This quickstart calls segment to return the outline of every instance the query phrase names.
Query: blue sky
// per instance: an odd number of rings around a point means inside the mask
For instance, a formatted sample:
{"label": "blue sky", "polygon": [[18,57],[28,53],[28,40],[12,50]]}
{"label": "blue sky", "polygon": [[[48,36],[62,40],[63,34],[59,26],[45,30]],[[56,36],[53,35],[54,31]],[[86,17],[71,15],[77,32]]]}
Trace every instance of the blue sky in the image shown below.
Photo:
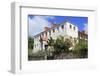
{"label": "blue sky", "polygon": [[65,21],[66,20],[72,23],[73,24],[74,24],[78,27],[80,31],[86,30],[87,32],[88,27],[87,29],[88,25],[88,17],[82,17],[76,16],[78,17],[74,16],[44,16],[40,15],[42,16],[37,15],[39,16],[33,15],[28,15],[29,27],[29,36],[33,36],[43,31],[44,29],[44,27],[49,26],[47,27],[51,27],[51,25],[52,23],[59,24]]}

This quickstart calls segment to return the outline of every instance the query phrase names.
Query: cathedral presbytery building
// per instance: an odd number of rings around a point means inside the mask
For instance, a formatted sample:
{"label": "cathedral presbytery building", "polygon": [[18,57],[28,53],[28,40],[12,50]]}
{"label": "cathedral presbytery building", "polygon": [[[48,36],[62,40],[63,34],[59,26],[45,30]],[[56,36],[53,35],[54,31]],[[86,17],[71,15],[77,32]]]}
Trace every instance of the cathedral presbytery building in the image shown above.
{"label": "cathedral presbytery building", "polygon": [[33,37],[34,38],[34,42],[33,53],[34,53],[40,50],[45,50],[46,46],[48,45],[47,42],[50,37],[54,38],[52,39],[57,39],[57,37],[62,36],[65,38],[71,39],[72,41],[77,40],[78,43],[79,33],[78,27],[71,23],[67,21],[65,21],[65,22],[58,25],[56,24],[52,24],[52,26],[50,27],[45,27],[43,32],[42,32],[38,34]]}

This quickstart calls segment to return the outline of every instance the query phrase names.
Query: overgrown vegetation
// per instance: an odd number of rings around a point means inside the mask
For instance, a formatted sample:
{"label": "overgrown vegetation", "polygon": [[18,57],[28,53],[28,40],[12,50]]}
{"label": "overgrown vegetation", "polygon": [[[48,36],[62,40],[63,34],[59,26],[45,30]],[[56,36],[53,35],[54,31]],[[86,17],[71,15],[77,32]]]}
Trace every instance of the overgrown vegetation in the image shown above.
{"label": "overgrown vegetation", "polygon": [[[51,60],[56,59],[69,59],[73,58],[71,59],[76,58],[87,58],[88,56],[88,42],[85,40],[81,40],[83,39],[78,40],[78,42],[75,42],[75,46],[73,46],[72,42],[72,40],[70,39],[65,39],[64,37],[60,36],[56,39],[54,39],[51,37],[49,38],[47,42],[48,46],[46,47],[49,47],[43,50],[38,51],[38,52],[31,55],[30,56],[30,60],[42,60],[46,59],[50,60],[51,58]],[[29,45],[28,45],[30,49],[33,49],[33,46],[32,48],[34,41],[32,38],[29,38]],[[72,48],[73,47],[73,49],[70,50],[70,48]]]}
{"label": "overgrown vegetation", "polygon": [[74,49],[74,53],[77,54],[78,57],[81,58],[87,58],[88,56],[88,42],[86,40],[80,39],[78,43],[76,45]]}
{"label": "overgrown vegetation", "polygon": [[65,38],[61,36],[59,37],[55,40],[51,38],[48,40],[48,44],[51,48],[52,46],[53,51],[51,52],[53,56],[59,56],[59,57],[63,55],[67,56],[65,57],[66,59],[68,54],[68,57],[70,53],[72,57],[70,58],[75,58],[73,57],[78,58],[87,58],[88,56],[88,42],[85,40],[81,39],[76,43],[75,44],[74,49],[70,50],[71,47],[73,47],[72,42],[70,39],[63,39]]}
{"label": "overgrown vegetation", "polygon": [[32,55],[32,50],[34,46],[34,39],[32,37],[28,37],[28,55]]}
{"label": "overgrown vegetation", "polygon": [[34,39],[32,37],[28,37],[28,47],[29,49],[33,49],[34,45],[33,46],[34,42]]}
{"label": "overgrown vegetation", "polygon": [[61,36],[59,37],[55,40],[51,38],[48,40],[48,45],[52,47],[54,49],[53,54],[55,55],[67,52],[69,52],[69,49],[71,46],[72,45],[70,40],[68,39],[63,39],[65,38]]}

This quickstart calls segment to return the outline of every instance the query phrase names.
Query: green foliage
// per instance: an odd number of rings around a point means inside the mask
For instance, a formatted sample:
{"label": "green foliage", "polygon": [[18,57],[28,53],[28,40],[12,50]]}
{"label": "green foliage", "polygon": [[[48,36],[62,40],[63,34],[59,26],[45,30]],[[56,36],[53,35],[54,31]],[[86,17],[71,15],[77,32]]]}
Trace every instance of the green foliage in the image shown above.
{"label": "green foliage", "polygon": [[28,55],[32,55],[32,49],[28,49]]}
{"label": "green foliage", "polygon": [[74,51],[75,55],[76,53],[78,57],[82,58],[86,58],[88,55],[88,45],[87,41],[80,39],[82,40],[78,40],[80,41],[76,44]]}
{"label": "green foliage", "polygon": [[60,36],[55,40],[51,38],[48,40],[48,45],[52,47],[53,47],[54,51],[53,52],[54,55],[60,54],[65,52],[69,52],[69,48],[71,47],[71,41],[68,39],[64,39],[64,37]]}
{"label": "green foliage", "polygon": [[64,37],[60,36],[60,37],[56,39],[53,46],[54,46],[54,51],[55,49],[54,53],[57,54],[64,53],[65,52],[69,52],[70,44],[67,40],[64,40]]}
{"label": "green foliage", "polygon": [[46,49],[46,52],[47,56],[52,56],[52,54],[54,50],[53,45],[54,45],[54,41],[55,41],[51,36],[49,40],[48,38],[47,45],[48,43],[48,49]]}
{"label": "green foliage", "polygon": [[31,54],[34,56],[45,56],[45,51],[43,50],[39,50],[38,52]]}
{"label": "green foliage", "polygon": [[32,54],[28,55],[28,60],[44,60],[45,58],[45,51],[43,50],[39,50],[39,51],[35,53],[30,53]]}
{"label": "green foliage", "polygon": [[28,47],[29,49],[33,49],[34,39],[32,37],[28,37]]}
{"label": "green foliage", "polygon": [[54,40],[51,36],[49,40],[48,38],[47,44],[48,42],[48,46],[53,46],[54,42]]}

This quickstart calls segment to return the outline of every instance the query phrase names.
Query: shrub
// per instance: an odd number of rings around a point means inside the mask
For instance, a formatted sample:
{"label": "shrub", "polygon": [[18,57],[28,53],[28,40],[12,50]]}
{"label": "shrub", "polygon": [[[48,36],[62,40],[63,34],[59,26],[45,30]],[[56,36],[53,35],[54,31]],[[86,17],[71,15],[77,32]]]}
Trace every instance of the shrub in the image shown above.
{"label": "shrub", "polygon": [[81,58],[87,58],[88,56],[88,45],[87,41],[83,40],[79,40],[79,41],[76,45],[74,49],[74,53],[77,54],[78,57]]}

